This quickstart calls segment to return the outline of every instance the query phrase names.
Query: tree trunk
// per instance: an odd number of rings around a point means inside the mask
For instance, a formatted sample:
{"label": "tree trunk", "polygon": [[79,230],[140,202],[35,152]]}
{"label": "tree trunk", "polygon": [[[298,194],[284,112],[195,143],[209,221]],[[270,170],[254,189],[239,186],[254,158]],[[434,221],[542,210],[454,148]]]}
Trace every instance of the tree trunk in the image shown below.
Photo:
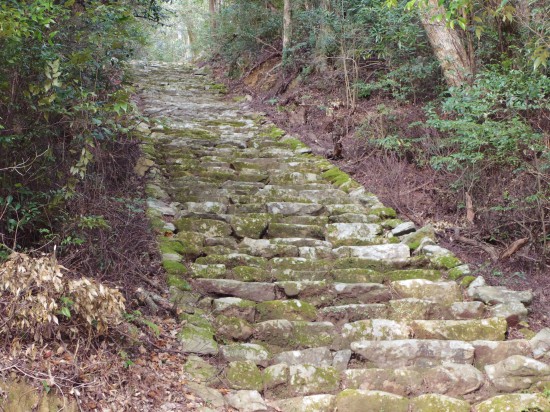
{"label": "tree trunk", "polygon": [[215,30],[217,26],[216,17],[216,0],[209,0],[209,6],[210,18],[211,28],[213,32]]}
{"label": "tree trunk", "polygon": [[291,19],[292,13],[291,4],[291,0],[284,0],[283,15],[283,65],[287,64],[288,55],[292,37],[292,28]]}
{"label": "tree trunk", "polygon": [[420,15],[422,24],[427,34],[429,41],[440,64],[446,81],[449,86],[461,86],[467,82],[474,72],[473,60],[470,59],[467,52],[457,31],[447,26],[445,21],[435,21],[433,17],[441,14],[445,15],[445,11],[443,7],[438,5],[438,0],[427,0],[427,7],[420,10]]}
{"label": "tree trunk", "polygon": [[[326,51],[326,40],[328,36],[329,28],[325,21],[325,17],[324,15],[320,22],[318,35],[316,40],[315,53],[315,66],[318,72],[323,73],[328,72],[328,61]],[[320,5],[321,10],[325,13],[329,12],[330,4],[329,0],[321,0]]]}

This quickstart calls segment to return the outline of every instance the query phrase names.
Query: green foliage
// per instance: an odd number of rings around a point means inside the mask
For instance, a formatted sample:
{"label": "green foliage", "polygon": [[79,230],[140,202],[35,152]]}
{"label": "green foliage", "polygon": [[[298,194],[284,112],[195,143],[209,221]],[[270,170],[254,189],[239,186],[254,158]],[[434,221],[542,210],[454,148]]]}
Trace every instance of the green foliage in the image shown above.
{"label": "green foliage", "polygon": [[[75,1],[31,0],[23,2],[10,0],[0,4],[0,58],[3,63],[0,69],[0,207],[0,237],[11,247],[36,245],[42,235],[54,238],[55,217],[75,194],[82,181],[93,176],[96,157],[100,156],[127,133],[133,107],[129,100],[131,88],[124,84],[123,63],[142,40],[134,15],[139,15],[152,20],[159,19],[158,3],[141,0],[132,2],[124,0],[109,2],[93,0],[84,3]],[[101,223],[85,219],[81,221],[83,227]]]}

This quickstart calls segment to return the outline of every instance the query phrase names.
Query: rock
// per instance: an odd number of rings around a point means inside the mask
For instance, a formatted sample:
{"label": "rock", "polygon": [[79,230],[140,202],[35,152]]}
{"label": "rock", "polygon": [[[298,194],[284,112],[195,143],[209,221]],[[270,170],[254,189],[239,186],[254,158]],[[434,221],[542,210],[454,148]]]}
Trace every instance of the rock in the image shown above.
{"label": "rock", "polygon": [[202,328],[189,324],[184,327],[178,334],[178,339],[182,347],[182,351],[204,355],[216,355],[218,352],[218,344],[214,339],[214,335],[211,329]]}
{"label": "rock", "polygon": [[344,214],[334,215],[330,216],[329,221],[332,223],[375,223],[380,221],[380,217],[373,215],[369,215],[361,213],[342,213]]}
{"label": "rock", "polygon": [[196,278],[216,279],[221,278],[224,276],[227,270],[226,266],[222,264],[204,265],[193,263],[189,266],[191,266],[191,277]]}
{"label": "rock", "polygon": [[425,367],[438,365],[445,361],[448,362],[466,364],[472,364],[474,356],[474,347],[469,343],[461,341],[422,340],[412,339],[407,340],[381,341],[363,341],[350,343],[352,351],[358,354],[368,362],[380,368],[387,368],[411,366]]}
{"label": "rock", "polygon": [[271,363],[276,364],[284,363],[290,365],[306,364],[316,366],[331,366],[333,359],[332,355],[328,347],[318,347],[309,349],[281,352],[272,359]]}
{"label": "rock", "polygon": [[336,392],[339,388],[340,379],[338,371],[331,366],[318,367],[311,365],[291,365],[289,368],[289,392],[295,395],[307,395],[327,393],[331,393]]}
{"label": "rock", "polygon": [[383,283],[383,282],[387,275],[371,269],[363,268],[351,268],[347,269],[335,269],[331,271],[335,282],[350,283]]}
{"label": "rock", "polygon": [[520,339],[515,339],[517,340],[501,341],[489,341],[477,340],[471,342],[475,350],[474,354],[475,364],[476,367],[481,368],[487,365],[497,363],[513,355],[531,356],[531,347],[528,340]]}
{"label": "rock", "polygon": [[348,349],[344,349],[344,350],[337,351],[334,355],[332,363],[332,365],[336,370],[341,372],[347,369],[350,359],[351,359],[352,351]]}
{"label": "rock", "polygon": [[448,271],[448,273],[449,279],[456,280],[464,276],[469,275],[471,274],[470,267],[466,264],[462,265],[460,265],[453,268]]}
{"label": "rock", "polygon": [[323,241],[325,238],[324,230],[321,226],[313,225],[294,224],[278,223],[271,223],[268,228],[267,237],[270,238],[293,238],[297,237],[318,239]]}
{"label": "rock", "polygon": [[149,198],[147,201],[147,207],[155,211],[161,215],[166,216],[175,216],[177,213],[177,209],[173,205],[168,203],[161,200]]}
{"label": "rock", "polygon": [[409,269],[405,270],[398,270],[384,273],[384,278],[390,281],[395,281],[411,279],[424,279],[433,281],[437,281],[441,279],[441,271],[437,270],[421,269]]}
{"label": "rock", "polygon": [[410,257],[410,252],[408,246],[401,244],[386,244],[382,245],[362,246],[344,246],[334,249],[335,255],[340,258],[354,257],[376,261],[393,262],[406,262]]}
{"label": "rock", "polygon": [[174,222],[177,229],[181,231],[197,232],[207,237],[222,237],[231,235],[232,230],[230,225],[224,222],[217,220],[207,219],[181,218]]}
{"label": "rock", "polygon": [[385,302],[391,300],[391,295],[389,289],[384,285],[376,283],[355,283],[351,284],[343,283],[336,283],[332,285],[336,293],[336,295],[338,302],[343,304],[348,303],[372,303]]}
{"label": "rock", "polygon": [[319,317],[323,320],[330,321],[334,323],[339,322],[343,323],[352,322],[363,319],[368,319],[385,318],[387,315],[387,310],[386,305],[382,304],[347,304],[349,305],[330,306],[322,308],[318,310]]}
{"label": "rock", "polygon": [[378,224],[356,223],[335,223],[327,225],[327,240],[331,242],[334,246],[355,245],[366,245],[371,244],[382,231],[382,227]]}
{"label": "rock", "polygon": [[340,347],[348,347],[351,342],[363,340],[377,341],[384,340],[391,340],[408,339],[412,334],[411,328],[405,324],[399,323],[391,320],[381,319],[361,320],[352,323],[348,323],[342,326]]}
{"label": "rock", "polygon": [[434,282],[422,279],[412,279],[408,280],[392,282],[392,287],[398,295],[404,298],[416,298],[435,302],[444,305],[450,305],[455,302],[462,300],[462,293],[459,285],[454,282]]}
{"label": "rock", "polygon": [[454,302],[450,307],[450,313],[453,318],[458,319],[470,319],[483,318],[485,311],[485,306],[482,302],[466,301],[464,302]]}
{"label": "rock", "polygon": [[485,366],[485,371],[489,379],[498,390],[506,392],[510,392],[527,389],[537,382],[550,382],[550,366],[542,362],[520,355],[513,355],[495,364]]}
{"label": "rock", "polygon": [[240,343],[236,344],[226,345],[220,346],[220,352],[221,356],[226,362],[239,361],[248,361],[261,366],[267,366],[270,356],[269,352],[261,345],[250,343]]}
{"label": "rock", "polygon": [[550,328],[544,328],[535,336],[530,340],[530,345],[532,349],[533,353],[533,357],[536,359],[550,359]]}
{"label": "rock", "polygon": [[299,247],[299,256],[303,258],[314,260],[332,258],[332,249],[328,247]]}
{"label": "rock", "polygon": [[217,376],[218,372],[217,368],[213,366],[209,363],[201,358],[197,356],[189,356],[183,368],[186,374],[190,376],[195,381],[207,383],[212,381]]}
{"label": "rock", "polygon": [[259,392],[255,390],[241,390],[239,391],[234,391],[226,395],[225,398],[228,404],[233,408],[240,412],[254,412],[267,411],[268,409],[266,404]]}
{"label": "rock", "polygon": [[67,395],[57,395],[54,391],[38,390],[35,385],[29,384],[23,381],[19,381],[12,378],[3,377],[0,381],[0,392],[2,396],[0,400],[0,408],[2,411],[17,412],[27,412],[31,411],[48,412],[55,412],[59,411],[72,412],[82,411],[82,407],[73,399]]}
{"label": "rock", "polygon": [[269,390],[277,389],[277,388],[287,384],[289,380],[289,366],[286,364],[277,364],[268,367],[264,369],[263,377],[264,381],[264,386],[266,390],[271,393]]}
{"label": "rock", "polygon": [[504,318],[510,326],[514,326],[523,321],[527,320],[528,311],[524,304],[519,301],[509,301],[509,302],[497,304],[494,306],[489,308],[489,312],[491,316]]}
{"label": "rock", "polygon": [[399,224],[394,228],[390,232],[395,236],[402,236],[416,231],[416,227],[414,223],[412,222],[406,222]]}
{"label": "rock", "polygon": [[419,371],[412,369],[381,369],[371,368],[369,369],[352,369],[344,371],[342,375],[342,387],[346,389],[380,390],[402,396],[407,396],[412,393],[420,393],[423,388],[423,379],[422,375]]}
{"label": "rock", "polygon": [[202,202],[198,203],[194,202],[187,202],[183,203],[183,208],[189,212],[192,212],[202,214],[225,214],[227,210],[227,205],[223,203],[217,202],[205,201],[207,202]]}
{"label": "rock", "polygon": [[297,397],[286,399],[270,402],[270,406],[274,407],[277,410],[283,412],[334,412],[334,407],[335,395],[321,394],[319,395],[314,395],[302,397]]}
{"label": "rock", "polygon": [[441,366],[429,369],[424,376],[424,381],[429,391],[450,396],[462,396],[475,391],[481,387],[485,379],[484,375],[472,365],[464,364],[457,364],[444,362]]}
{"label": "rock", "polygon": [[436,394],[425,394],[415,398],[410,401],[411,408],[411,412],[439,412],[443,411],[448,412],[470,412],[470,404],[466,401],[449,397],[444,395]]}
{"label": "rock", "polygon": [[454,256],[451,251],[442,247],[438,245],[426,245],[422,248],[421,252],[426,255],[430,257],[431,257]]}
{"label": "rock", "polygon": [[254,362],[250,361],[234,361],[229,363],[225,372],[227,383],[230,388],[241,390],[262,390],[263,382],[262,372],[258,368]]}
{"label": "rock", "polygon": [[550,410],[550,400],[541,394],[537,393],[538,394],[512,394],[496,396],[474,406],[474,412],[502,412],[533,411],[546,411]]}
{"label": "rock", "polygon": [[324,207],[320,204],[312,203],[302,203],[280,202],[274,202],[272,203],[267,203],[267,207],[268,213],[273,214],[281,214],[286,216],[299,215],[314,215],[322,213]]}
{"label": "rock", "polygon": [[395,299],[390,301],[389,304],[391,310],[390,315],[391,319],[398,320],[429,319],[435,314],[441,314],[442,312],[441,307],[437,303],[426,300],[411,298],[407,298],[403,299]]}
{"label": "rock", "polygon": [[407,412],[409,409],[409,401],[407,398],[381,391],[356,390],[352,389],[347,389],[336,395],[335,406],[337,411],[356,412],[379,412],[383,411],[400,412]]}
{"label": "rock", "polygon": [[507,321],[503,318],[490,318],[486,319],[458,320],[419,320],[413,321],[410,325],[416,338],[423,339],[440,339],[470,341],[477,340],[504,340],[507,329]]}
{"label": "rock", "polygon": [[209,294],[228,295],[258,302],[266,301],[275,299],[275,284],[259,282],[249,283],[226,279],[197,279],[194,283],[195,287]]}
{"label": "rock", "polygon": [[271,320],[257,323],[255,326],[255,330],[254,335],[257,340],[263,341],[269,344],[284,347],[284,345],[288,343],[293,334],[294,326],[291,322],[285,319],[280,319],[276,320]]}
{"label": "rock", "polygon": [[191,382],[187,382],[186,385],[190,392],[196,396],[202,399],[206,404],[211,406],[217,410],[223,410],[226,405],[224,398],[218,391],[202,384]]}
{"label": "rock", "polygon": [[491,305],[506,303],[513,301],[517,301],[528,304],[532,301],[533,295],[531,291],[514,291],[501,286],[475,286],[473,282],[468,289],[468,293],[474,300],[478,300]]}

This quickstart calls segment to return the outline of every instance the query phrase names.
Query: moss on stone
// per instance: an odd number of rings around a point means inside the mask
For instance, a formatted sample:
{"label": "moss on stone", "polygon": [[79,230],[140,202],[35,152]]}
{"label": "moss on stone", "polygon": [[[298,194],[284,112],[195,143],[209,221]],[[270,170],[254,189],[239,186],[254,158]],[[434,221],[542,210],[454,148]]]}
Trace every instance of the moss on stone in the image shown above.
{"label": "moss on stone", "polygon": [[240,215],[236,215],[231,218],[231,225],[236,235],[240,237],[246,237],[256,239],[260,239],[265,232],[272,217],[270,214],[260,213],[249,213],[251,214]]}
{"label": "moss on stone", "polygon": [[415,412],[470,412],[470,406],[468,402],[442,395],[434,394],[425,394],[411,400],[412,411]]}
{"label": "moss on stone", "polygon": [[219,279],[225,276],[227,270],[225,265],[221,264],[204,265],[193,263],[191,266],[191,277],[196,278]]}
{"label": "moss on stone", "polygon": [[229,341],[237,340],[242,341],[246,340],[253,334],[253,328],[247,321],[242,318],[222,315],[216,317],[214,324],[217,331],[217,337]]}
{"label": "moss on stone", "polygon": [[265,268],[267,265],[267,259],[260,257],[256,257],[243,254],[235,254],[223,255],[211,255],[200,257],[196,259],[195,263],[203,265],[214,264],[224,264],[227,268],[231,269],[238,266],[249,266],[261,268]]}
{"label": "moss on stone", "polygon": [[299,148],[307,148],[307,145],[295,138],[286,138],[281,140],[282,145],[289,148],[293,150],[295,150]]}
{"label": "moss on stone", "polygon": [[245,282],[263,282],[271,280],[271,274],[267,271],[261,268],[249,266],[237,266],[232,269],[232,278],[238,280]]}
{"label": "moss on stone", "polygon": [[400,270],[388,272],[384,274],[385,278],[390,281],[395,281],[411,279],[424,279],[433,281],[437,281],[441,279],[441,273],[439,270],[421,269],[409,269],[407,270]]}
{"label": "moss on stone", "polygon": [[188,324],[193,325],[202,329],[208,330],[209,333],[213,333],[215,329],[212,324],[210,320],[205,316],[205,312],[197,309],[194,314],[184,313],[180,314],[179,319],[184,322]]}
{"label": "moss on stone", "polygon": [[167,274],[179,276],[180,275],[187,275],[188,271],[187,267],[183,264],[179,262],[175,261],[163,260],[162,265]]}
{"label": "moss on stone", "polygon": [[245,122],[236,120],[220,119],[214,119],[210,120],[207,120],[201,123],[210,126],[230,126],[236,128],[244,127],[248,124]]}
{"label": "moss on stone", "polygon": [[229,236],[232,231],[230,225],[221,221],[210,219],[183,218],[176,220],[174,224],[179,231],[196,232],[208,237],[222,237]]}
{"label": "moss on stone", "polygon": [[441,339],[467,341],[482,340],[491,340],[495,341],[504,340],[507,330],[507,323],[505,318],[491,318],[487,319],[456,321],[451,320],[437,321],[415,321],[410,324],[417,339]]}
{"label": "moss on stone", "polygon": [[460,284],[463,288],[467,288],[476,278],[475,276],[466,276],[461,280]]}
{"label": "moss on stone", "polygon": [[298,300],[276,300],[274,301],[267,301],[259,303],[256,306],[258,317],[258,321],[263,321],[275,319],[300,320],[314,321],[318,315],[315,307],[309,303]]}
{"label": "moss on stone", "polygon": [[171,286],[183,291],[187,291],[191,290],[191,287],[187,281],[181,277],[177,275],[173,274],[167,274],[167,284],[169,287]]}
{"label": "moss on stone", "polygon": [[348,269],[336,269],[332,271],[332,273],[335,282],[352,283],[381,283],[385,280],[385,275],[377,271],[371,269],[361,268],[352,268]]}
{"label": "moss on stone", "polygon": [[379,412],[409,412],[409,399],[386,392],[347,389],[337,394],[335,403],[337,411],[356,412],[363,412],[367,410]]}
{"label": "moss on stone", "polygon": [[451,269],[462,264],[462,263],[459,259],[454,256],[438,256],[430,258],[433,267],[444,269]]}
{"label": "moss on stone", "polygon": [[213,83],[209,85],[208,84],[208,89],[216,91],[221,94],[227,94],[228,92],[227,86],[225,84],[219,83]]}
{"label": "moss on stone", "polygon": [[394,218],[397,216],[396,212],[393,208],[385,207],[381,207],[379,208],[374,208],[369,210],[369,214],[378,216],[382,218]]}
{"label": "moss on stone", "polygon": [[178,137],[183,138],[200,139],[204,139],[209,140],[218,138],[220,137],[206,130],[198,129],[197,128],[193,129],[189,128],[181,129],[176,129],[164,128],[161,133],[168,136]]}
{"label": "moss on stone", "polygon": [[271,126],[267,128],[260,132],[259,137],[265,137],[273,139],[278,139],[284,136],[286,133],[284,130],[280,129],[275,126]]}
{"label": "moss on stone", "polygon": [[328,180],[333,184],[339,187],[343,185],[352,180],[350,176],[346,173],[341,170],[337,167],[334,167],[322,173],[322,177]]}
{"label": "moss on stone", "polygon": [[380,222],[380,224],[386,229],[393,229],[403,222],[401,219],[387,219]]}
{"label": "moss on stone", "polygon": [[263,378],[262,373],[253,361],[235,361],[234,362],[230,362],[226,370],[226,379],[230,388],[240,390],[254,390],[261,391],[263,387]]}

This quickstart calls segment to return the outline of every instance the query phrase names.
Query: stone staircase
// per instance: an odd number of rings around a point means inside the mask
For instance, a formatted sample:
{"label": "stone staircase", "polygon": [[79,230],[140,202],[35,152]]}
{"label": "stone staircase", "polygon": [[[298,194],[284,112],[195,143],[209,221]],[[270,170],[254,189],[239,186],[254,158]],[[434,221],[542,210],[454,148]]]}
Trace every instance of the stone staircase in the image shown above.
{"label": "stone staircase", "polygon": [[182,369],[189,378],[188,388],[206,402],[203,411],[471,411],[550,411],[550,328],[530,339],[507,340],[507,327],[525,319],[532,294],[487,285],[447,250],[437,245],[432,227],[418,228],[397,218],[395,212],[325,159],[312,155],[307,147],[246,107],[246,102],[228,101],[202,70],[176,65],[136,64],[134,69],[145,115],[161,120],[155,125],[139,125],[144,138],[144,155],[135,170],[147,178],[148,214],[157,232],[172,298],[181,310],[181,349],[191,354]]}

